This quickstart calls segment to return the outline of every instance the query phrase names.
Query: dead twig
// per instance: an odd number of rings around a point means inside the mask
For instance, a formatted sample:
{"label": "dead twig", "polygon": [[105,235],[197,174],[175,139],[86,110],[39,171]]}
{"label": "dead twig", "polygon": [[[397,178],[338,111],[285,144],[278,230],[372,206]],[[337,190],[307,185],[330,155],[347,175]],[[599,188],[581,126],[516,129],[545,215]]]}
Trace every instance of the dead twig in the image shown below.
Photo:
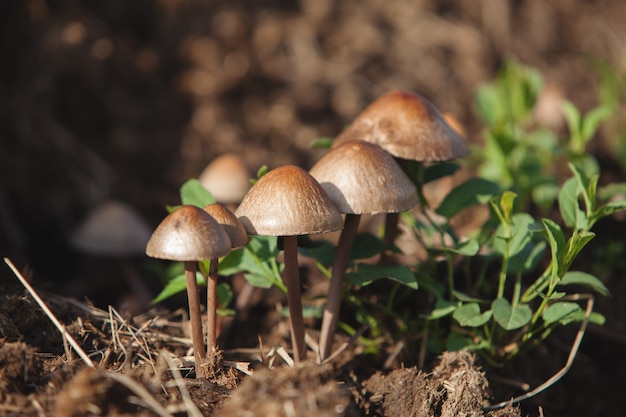
{"label": "dead twig", "polygon": [[183,401],[185,405],[188,416],[193,417],[202,417],[202,414],[195,404],[192,400],[191,397],[180,372],[176,366],[173,361],[170,353],[166,351],[161,351],[161,355],[165,360],[171,373],[172,373],[182,397]]}
{"label": "dead twig", "polygon": [[577,333],[573,343],[565,365],[564,367],[543,383],[531,391],[515,398],[485,407],[484,410],[491,410],[498,409],[510,404],[515,404],[530,398],[538,394],[553,385],[567,373],[571,367],[578,351],[588,324],[590,316],[593,310],[594,298],[592,294],[575,294],[561,298],[561,300],[566,299],[576,301],[587,300],[587,306],[585,310],[585,316]]}
{"label": "dead twig", "polygon": [[65,325],[62,324],[39,296],[34,289],[28,282],[13,263],[11,260],[5,257],[4,260],[22,284],[28,291],[51,321],[55,325],[62,335],[87,365],[91,367],[96,368],[94,363],[77,342],[67,331]]}

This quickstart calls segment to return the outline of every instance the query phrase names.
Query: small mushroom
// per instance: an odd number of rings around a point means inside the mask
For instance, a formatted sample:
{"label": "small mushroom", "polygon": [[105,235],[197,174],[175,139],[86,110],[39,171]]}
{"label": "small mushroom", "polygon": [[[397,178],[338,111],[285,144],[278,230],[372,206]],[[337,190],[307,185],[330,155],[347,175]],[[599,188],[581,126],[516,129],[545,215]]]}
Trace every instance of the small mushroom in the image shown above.
{"label": "small mushroom", "polygon": [[[237,217],[223,205],[219,203],[213,203],[204,207],[204,211],[210,215],[220,224],[227,234],[231,242],[231,248],[234,249],[240,248],[246,245],[248,241],[248,236],[245,229]],[[214,258],[210,260],[210,265],[207,282],[207,354],[210,355],[217,349],[217,320],[216,316],[218,267],[219,258]]]}
{"label": "small mushroom", "polygon": [[250,180],[251,176],[250,170],[243,159],[239,155],[228,153],[220,156],[213,160],[203,171],[199,177],[199,181],[213,196],[217,202],[227,205],[234,205],[239,204],[251,186]]}
{"label": "small mushroom", "polygon": [[392,156],[382,150],[379,146],[363,141],[351,140],[333,148],[326,154],[311,168],[310,173],[326,191],[341,213],[346,213],[344,228],[341,233],[333,266],[328,298],[324,313],[320,338],[320,357],[322,361],[330,355],[333,335],[337,325],[342,292],[342,286],[353,243],[362,214],[394,213],[410,209],[419,203],[415,187]]}
{"label": "small mushroom", "polygon": [[204,350],[202,324],[200,314],[200,305],[196,277],[197,261],[222,257],[231,252],[231,242],[224,228],[204,210],[195,206],[183,205],[168,215],[156,228],[146,246],[146,254],[151,257],[162,259],[184,262],[190,316],[192,339],[194,351],[196,378],[207,377],[206,373],[200,365],[206,355]]}
{"label": "small mushroom", "polygon": [[72,246],[81,252],[102,257],[113,258],[118,261],[127,281],[140,304],[134,307],[141,311],[148,306],[152,297],[152,293],[145,283],[130,258],[143,253],[147,242],[151,234],[150,226],[135,210],[125,203],[113,200],[104,202],[91,210],[87,216],[70,236],[70,242]]}
{"label": "small mushroom", "polygon": [[299,167],[288,165],[274,169],[259,179],[246,195],[235,213],[239,218],[249,234],[284,237],[284,259],[285,265],[284,278],[286,283],[292,342],[296,362],[302,361],[305,357],[304,326],[298,270],[297,249],[297,235],[323,233],[342,229],[343,223],[341,215],[325,191],[311,175]]}

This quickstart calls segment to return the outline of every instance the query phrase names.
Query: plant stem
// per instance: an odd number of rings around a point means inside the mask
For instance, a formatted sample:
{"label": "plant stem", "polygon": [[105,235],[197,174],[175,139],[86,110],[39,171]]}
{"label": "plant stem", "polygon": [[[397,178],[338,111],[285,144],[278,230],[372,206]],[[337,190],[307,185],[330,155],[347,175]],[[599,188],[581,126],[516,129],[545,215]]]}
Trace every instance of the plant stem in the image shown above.
{"label": "plant stem", "polygon": [[207,354],[211,355],[217,346],[217,320],[216,316],[217,302],[217,292],[218,270],[218,258],[211,259],[207,280]]}
{"label": "plant stem", "polygon": [[512,300],[512,307],[516,307],[520,300],[521,286],[522,275],[521,272],[517,272],[516,277],[516,278]]}
{"label": "plant stem", "polygon": [[188,299],[192,342],[194,350],[194,354],[196,378],[198,379],[207,377],[206,373],[200,365],[205,356],[200,306],[196,276],[196,261],[184,261],[186,283]]}
{"label": "plant stem", "polygon": [[298,266],[297,253],[297,236],[284,236],[284,277],[287,288],[287,294],[292,344],[294,355],[294,361],[297,363],[301,362],[306,356],[304,324]]}
{"label": "plant stem", "polygon": [[342,294],[342,286],[351,251],[355,236],[357,232],[361,216],[357,214],[346,214],[344,224],[344,228],[341,233],[333,266],[332,271],[327,303],[325,308],[322,322],[319,347],[321,361],[324,361],[330,354],[332,344],[333,336],[337,326]]}

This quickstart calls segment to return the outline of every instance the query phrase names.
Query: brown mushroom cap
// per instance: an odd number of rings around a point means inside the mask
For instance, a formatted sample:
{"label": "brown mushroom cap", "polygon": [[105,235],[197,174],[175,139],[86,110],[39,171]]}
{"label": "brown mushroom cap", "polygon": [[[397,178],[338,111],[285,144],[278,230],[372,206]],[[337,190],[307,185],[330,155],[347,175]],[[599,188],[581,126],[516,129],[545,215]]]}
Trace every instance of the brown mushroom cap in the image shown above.
{"label": "brown mushroom cap", "polygon": [[151,257],[179,261],[197,261],[222,257],[231,252],[231,242],[225,230],[207,212],[195,206],[183,205],[167,216],[159,225],[153,233],[146,247],[146,254]]}
{"label": "brown mushroom cap", "polygon": [[339,212],[327,194],[317,181],[307,172],[300,168],[292,165],[287,165],[272,170],[258,180],[246,195],[235,213],[250,234],[274,236],[286,236],[321,233],[337,230],[343,228],[343,221]]}
{"label": "brown mushroom cap", "polygon": [[115,201],[109,201],[100,205],[93,210],[74,232],[70,238],[72,245],[82,251],[98,255],[109,256],[121,256],[136,255],[143,252],[151,233],[151,227],[141,218],[139,214],[126,204]]}
{"label": "brown mushroom cap", "polygon": [[245,246],[248,242],[248,235],[240,220],[227,208],[223,205],[219,203],[213,203],[204,207],[204,210],[210,215],[224,228],[230,239],[232,248],[235,249]]}
{"label": "brown mushroom cap", "polygon": [[448,125],[434,105],[420,95],[406,91],[393,91],[378,98],[359,114],[352,124],[345,129],[335,140],[333,146],[336,146],[348,140],[357,139],[375,143],[393,156],[404,159],[429,162],[445,161],[465,156],[469,153],[468,147],[464,139]]}
{"label": "brown mushroom cap", "polygon": [[347,141],[332,149],[317,162],[310,171],[311,175],[319,182],[342,213],[363,214],[393,213],[410,209],[418,203],[416,188],[392,156],[387,153],[378,146],[371,143],[355,140]]}
{"label": "brown mushroom cap", "polygon": [[251,186],[250,180],[251,176],[250,170],[242,158],[235,154],[225,154],[216,158],[208,165],[199,176],[199,181],[206,189],[210,191],[216,201],[225,204],[238,204],[243,198]]}

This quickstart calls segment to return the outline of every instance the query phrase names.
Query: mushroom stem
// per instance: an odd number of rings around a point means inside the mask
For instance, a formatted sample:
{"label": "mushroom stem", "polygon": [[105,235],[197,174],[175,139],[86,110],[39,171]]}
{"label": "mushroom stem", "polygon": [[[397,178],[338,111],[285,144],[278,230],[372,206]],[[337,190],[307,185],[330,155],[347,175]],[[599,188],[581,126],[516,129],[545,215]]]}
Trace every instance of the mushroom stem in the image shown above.
{"label": "mushroom stem", "polygon": [[185,261],[184,264],[189,308],[192,342],[194,350],[194,354],[196,378],[205,378],[206,376],[200,365],[205,356],[204,350],[202,326],[198,288],[196,278],[196,261]]}
{"label": "mushroom stem", "polygon": [[397,236],[397,231],[399,220],[399,213],[395,212],[396,213],[386,213],[385,224],[385,229],[383,239],[387,245],[392,246],[394,243]]}
{"label": "mushroom stem", "polygon": [[218,258],[210,259],[210,264],[207,281],[207,354],[210,356],[217,347],[217,320],[216,316],[217,302],[217,291],[218,269]]}
{"label": "mushroom stem", "polygon": [[294,359],[296,363],[300,362],[306,358],[304,325],[298,267],[297,254],[297,236],[284,236],[284,262],[285,266],[284,275],[287,291],[288,307],[289,311],[292,346],[294,353]]}
{"label": "mushroom stem", "polygon": [[333,266],[327,302],[324,312],[322,323],[320,338],[320,359],[323,361],[330,356],[334,332],[337,326],[342,296],[342,286],[354,240],[357,233],[361,215],[359,214],[346,214],[344,222],[344,228],[341,233]]}

